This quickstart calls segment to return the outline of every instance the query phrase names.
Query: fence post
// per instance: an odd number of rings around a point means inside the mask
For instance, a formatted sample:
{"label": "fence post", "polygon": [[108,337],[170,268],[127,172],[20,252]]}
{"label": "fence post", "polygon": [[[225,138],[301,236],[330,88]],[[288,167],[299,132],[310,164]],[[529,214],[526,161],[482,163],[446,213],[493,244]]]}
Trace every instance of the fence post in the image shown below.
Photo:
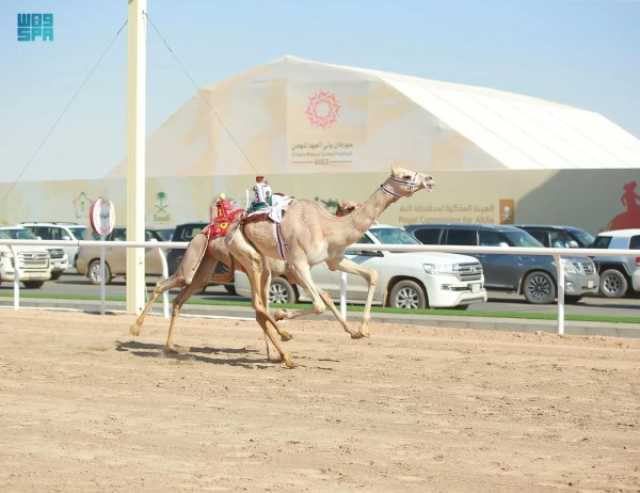
{"label": "fence post", "polygon": [[564,267],[561,260],[562,259],[560,255],[553,255],[556,263],[557,275],[557,292],[558,314],[558,325],[557,327],[558,335],[564,335],[565,331],[565,311],[564,313],[565,284]]}
{"label": "fence post", "polygon": [[[158,252],[161,260],[162,270],[162,275],[164,280],[168,279],[169,275],[168,270],[168,264],[166,254],[162,248],[158,247]],[[163,297],[163,313],[165,319],[169,319],[169,303],[168,290],[165,290],[162,295]]]}
{"label": "fence post", "polygon": [[14,310],[19,310],[20,304],[20,268],[18,255],[13,245],[9,245],[13,257],[14,267],[14,280],[13,284],[14,306]]}
{"label": "fence post", "polygon": [[340,277],[340,310],[342,318],[346,320],[347,312],[346,292],[347,288],[347,272],[341,272]]}

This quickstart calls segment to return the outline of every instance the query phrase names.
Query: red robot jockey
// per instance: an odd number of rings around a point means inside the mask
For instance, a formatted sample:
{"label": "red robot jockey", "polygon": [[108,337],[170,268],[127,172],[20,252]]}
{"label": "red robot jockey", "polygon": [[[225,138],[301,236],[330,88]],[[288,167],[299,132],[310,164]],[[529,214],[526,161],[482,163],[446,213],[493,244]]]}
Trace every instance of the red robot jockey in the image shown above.
{"label": "red robot jockey", "polygon": [[216,215],[212,220],[210,224],[203,229],[201,233],[205,234],[209,240],[222,236],[226,236],[227,231],[231,223],[245,211],[238,207],[234,207],[231,201],[227,200],[225,194],[221,193],[216,201]]}
{"label": "red robot jockey", "polygon": [[216,215],[206,227],[191,240],[178,269],[178,275],[183,277],[186,284],[191,284],[192,280],[206,253],[209,242],[217,238],[226,236],[229,227],[233,221],[244,213],[244,209],[234,206],[231,201],[227,200],[225,194],[221,193],[216,201]]}

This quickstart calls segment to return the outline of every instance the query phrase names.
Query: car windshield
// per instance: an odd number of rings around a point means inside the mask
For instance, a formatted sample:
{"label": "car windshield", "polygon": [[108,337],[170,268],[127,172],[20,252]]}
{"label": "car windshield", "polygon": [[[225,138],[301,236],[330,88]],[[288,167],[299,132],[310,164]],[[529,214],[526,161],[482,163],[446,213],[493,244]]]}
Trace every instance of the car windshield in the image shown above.
{"label": "car windshield", "polygon": [[420,243],[416,240],[404,230],[400,228],[373,228],[369,230],[381,244],[399,244],[403,245],[410,244],[418,244]]}
{"label": "car windshield", "polygon": [[170,228],[166,229],[158,229],[154,231],[159,235],[163,242],[164,241],[170,241],[173,235],[174,230],[173,228]]}
{"label": "car windshield", "polygon": [[528,233],[524,231],[503,231],[503,233],[507,238],[511,246],[518,247],[544,247],[541,243]]}
{"label": "car windshield", "polygon": [[72,233],[76,239],[80,240],[84,239],[85,232],[87,228],[84,226],[69,226],[68,228]]}
{"label": "car windshield", "polygon": [[17,228],[15,229],[8,229],[0,230],[0,237],[4,239],[34,240],[38,238],[28,229]]}
{"label": "car windshield", "polygon": [[591,244],[591,248],[598,249],[608,249],[609,245],[611,242],[612,237],[610,236],[598,236],[594,241],[592,245]]}
{"label": "car windshield", "polygon": [[583,230],[571,228],[572,229],[568,229],[569,234],[577,241],[580,247],[586,248],[591,246],[595,240],[594,236],[587,232]]}

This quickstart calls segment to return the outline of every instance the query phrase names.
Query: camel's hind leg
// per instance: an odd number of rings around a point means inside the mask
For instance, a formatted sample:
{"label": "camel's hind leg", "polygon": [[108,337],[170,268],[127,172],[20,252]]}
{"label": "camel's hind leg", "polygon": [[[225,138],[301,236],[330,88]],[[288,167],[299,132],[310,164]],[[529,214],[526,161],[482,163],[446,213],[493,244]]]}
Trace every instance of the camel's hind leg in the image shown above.
{"label": "camel's hind leg", "polygon": [[184,279],[180,276],[174,275],[157,283],[151,297],[140,314],[130,328],[130,334],[137,337],[140,333],[145,317],[150,310],[154,302],[166,291],[170,289],[184,286]]}

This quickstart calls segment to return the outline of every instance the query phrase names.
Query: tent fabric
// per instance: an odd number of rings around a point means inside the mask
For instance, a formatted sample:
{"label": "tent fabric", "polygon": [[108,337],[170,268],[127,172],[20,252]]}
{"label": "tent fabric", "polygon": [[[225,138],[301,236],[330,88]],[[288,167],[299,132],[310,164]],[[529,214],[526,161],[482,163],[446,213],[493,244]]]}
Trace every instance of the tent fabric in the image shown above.
{"label": "tent fabric", "polygon": [[[275,173],[326,173],[387,171],[390,164],[398,164],[417,169],[447,171],[461,170],[510,169],[514,170],[640,168],[640,141],[600,114],[532,97],[486,88],[426,79],[374,70],[321,63],[290,56],[272,62],[258,66],[227,80],[202,89],[152,134],[148,142],[147,170],[150,176],[198,176]],[[127,163],[123,161],[108,175],[124,176]]]}

